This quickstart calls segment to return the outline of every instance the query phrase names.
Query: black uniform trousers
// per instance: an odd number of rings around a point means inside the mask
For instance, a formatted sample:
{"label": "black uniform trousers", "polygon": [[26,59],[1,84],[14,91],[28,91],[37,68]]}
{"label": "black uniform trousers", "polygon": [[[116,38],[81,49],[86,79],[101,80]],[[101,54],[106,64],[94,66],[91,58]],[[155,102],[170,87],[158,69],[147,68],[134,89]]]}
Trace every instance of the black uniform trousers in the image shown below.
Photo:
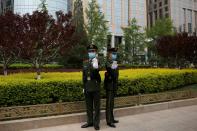
{"label": "black uniform trousers", "polygon": [[[86,108],[87,108],[86,112],[87,110],[87,120],[88,124],[94,124],[94,126],[99,126],[100,122],[100,92],[98,91],[95,91],[91,92],[85,92]],[[95,111],[95,116],[93,119],[93,108]]]}
{"label": "black uniform trousers", "polygon": [[106,90],[106,121],[109,125],[109,123],[113,123],[114,121],[114,113],[113,115],[114,103],[115,91],[113,90]]}

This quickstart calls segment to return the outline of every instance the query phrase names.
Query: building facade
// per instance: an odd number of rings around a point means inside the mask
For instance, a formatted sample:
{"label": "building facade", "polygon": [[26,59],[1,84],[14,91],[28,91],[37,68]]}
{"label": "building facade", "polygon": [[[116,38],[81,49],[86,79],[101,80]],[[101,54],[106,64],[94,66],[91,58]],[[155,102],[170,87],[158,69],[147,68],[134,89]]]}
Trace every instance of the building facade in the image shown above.
{"label": "building facade", "polygon": [[[105,16],[107,21],[108,21],[109,31],[112,35],[110,42],[112,46],[112,47],[123,42],[123,32],[122,27],[127,27],[129,23],[129,22],[132,18],[136,18],[139,26],[140,25],[144,29],[147,25],[146,4],[146,0],[97,0],[98,3],[102,12],[103,12]],[[6,10],[7,9],[13,10],[14,12],[22,15],[26,13],[31,13],[36,10],[39,9],[39,5],[41,4],[41,0],[0,0],[0,4],[3,4],[2,8],[3,6],[2,12]],[[72,11],[74,3],[75,0],[46,0],[46,5],[48,10],[51,15],[55,16],[55,12],[61,10],[64,12]],[[85,11],[88,5],[88,2],[92,0],[82,0],[84,12]],[[87,17],[86,16],[85,13],[84,13],[84,17]]]}
{"label": "building facade", "polygon": [[133,18],[136,18],[138,25],[139,25],[143,28],[145,28],[147,25],[146,5],[146,0],[97,0],[102,12],[103,12],[106,18],[106,19],[109,23],[109,30],[112,36],[111,41],[111,46],[113,47],[123,42],[123,32],[122,27],[126,27],[129,25],[129,21]]}
{"label": "building facade", "polygon": [[187,32],[191,34],[194,33],[196,33],[197,29],[197,0],[147,0],[147,11],[148,23],[148,27],[149,27],[153,26],[156,20],[159,19],[167,17],[171,18],[175,27],[175,30],[178,32]]}
{"label": "building facade", "polygon": [[8,10],[13,10],[14,9],[14,5],[13,0],[0,0],[0,14],[4,13]]}
{"label": "building facade", "polygon": [[[22,15],[26,13],[30,13],[30,14],[34,11],[39,9],[40,7],[41,1],[43,0],[0,0],[0,2],[2,6],[0,14],[2,11],[2,13],[6,11],[7,10],[11,10],[15,13]],[[46,6],[48,10],[51,15],[55,16],[55,12],[60,10],[64,12],[67,12],[68,10],[68,0],[46,0]]]}

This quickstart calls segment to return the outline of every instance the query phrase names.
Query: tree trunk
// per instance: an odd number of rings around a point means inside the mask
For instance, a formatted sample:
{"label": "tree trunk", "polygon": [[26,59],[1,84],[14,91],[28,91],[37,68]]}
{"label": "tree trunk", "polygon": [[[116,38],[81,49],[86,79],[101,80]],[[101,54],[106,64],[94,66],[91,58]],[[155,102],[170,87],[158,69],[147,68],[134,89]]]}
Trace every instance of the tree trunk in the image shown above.
{"label": "tree trunk", "polygon": [[36,79],[39,80],[41,79],[41,69],[40,68],[36,68],[37,74]]}
{"label": "tree trunk", "polygon": [[36,59],[36,72],[37,74],[36,79],[39,80],[41,79],[41,72],[40,65]]}
{"label": "tree trunk", "polygon": [[7,76],[7,66],[5,65],[3,65],[3,70],[4,76]]}

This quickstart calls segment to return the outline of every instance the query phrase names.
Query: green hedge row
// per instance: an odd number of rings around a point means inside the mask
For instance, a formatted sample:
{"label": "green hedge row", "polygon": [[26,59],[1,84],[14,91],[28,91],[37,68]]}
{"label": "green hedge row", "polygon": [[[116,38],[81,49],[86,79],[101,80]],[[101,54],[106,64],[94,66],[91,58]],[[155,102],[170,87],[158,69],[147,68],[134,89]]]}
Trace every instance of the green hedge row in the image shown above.
{"label": "green hedge row", "polygon": [[[15,63],[13,64],[12,64],[7,68],[12,69],[28,69],[32,68],[32,65],[30,64],[19,63]],[[63,68],[64,66],[63,65],[55,64],[46,64],[42,67],[48,69],[54,69]],[[0,68],[3,68],[3,66],[4,65],[0,64]]]}
{"label": "green hedge row", "polygon": [[[31,64],[19,63],[15,63],[13,64],[12,64],[7,68],[12,69],[28,69],[32,68],[32,65]],[[120,64],[119,67],[122,68],[151,68],[151,66],[149,65],[136,65],[124,64]],[[54,64],[45,64],[43,67],[43,68],[48,69],[53,69],[64,68],[64,65]],[[67,67],[74,68],[79,66],[73,65],[67,65]],[[0,68],[3,68],[3,66],[4,65],[0,64]]]}
{"label": "green hedge row", "polygon": [[132,68],[134,69],[139,68],[137,69],[142,68],[151,68],[151,65],[139,65],[125,64],[119,64],[119,67],[122,68]]}
{"label": "green hedge row", "polygon": [[[13,106],[25,105],[42,104],[60,102],[79,101],[84,100],[82,85],[81,81],[77,80],[73,81],[74,80],[66,81],[61,81],[55,80],[57,81],[43,81],[21,82],[0,84],[0,107]],[[119,87],[117,92],[117,96],[121,96],[134,95],[141,93],[149,93],[160,92],[174,89],[186,85],[197,83],[197,72],[186,72],[165,75],[167,74],[157,76],[132,79],[121,78],[119,81]],[[105,92],[103,88],[103,82],[101,85],[101,91],[102,97],[105,97]]]}

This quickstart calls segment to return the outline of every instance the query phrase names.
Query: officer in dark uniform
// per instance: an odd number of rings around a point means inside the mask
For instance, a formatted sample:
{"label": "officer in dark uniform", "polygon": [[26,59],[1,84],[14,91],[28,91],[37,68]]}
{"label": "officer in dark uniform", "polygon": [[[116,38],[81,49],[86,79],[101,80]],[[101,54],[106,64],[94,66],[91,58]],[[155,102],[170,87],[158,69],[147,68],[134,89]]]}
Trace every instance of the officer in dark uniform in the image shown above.
{"label": "officer in dark uniform", "polygon": [[[83,82],[85,99],[86,103],[87,113],[87,123],[81,126],[81,128],[85,128],[89,127],[94,126],[95,130],[99,130],[100,129],[99,125],[100,121],[100,88],[101,78],[99,72],[99,68],[97,56],[97,47],[94,45],[90,45],[87,47],[89,60],[84,61],[83,68]],[[93,106],[94,104],[95,114],[94,119],[93,116]]]}
{"label": "officer in dark uniform", "polygon": [[104,87],[106,91],[106,119],[107,125],[114,128],[116,127],[114,123],[118,123],[119,121],[114,119],[113,109],[114,107],[114,98],[116,94],[117,90],[118,79],[119,73],[117,61],[117,48],[111,48],[107,50],[107,54],[106,69],[104,83]]}

